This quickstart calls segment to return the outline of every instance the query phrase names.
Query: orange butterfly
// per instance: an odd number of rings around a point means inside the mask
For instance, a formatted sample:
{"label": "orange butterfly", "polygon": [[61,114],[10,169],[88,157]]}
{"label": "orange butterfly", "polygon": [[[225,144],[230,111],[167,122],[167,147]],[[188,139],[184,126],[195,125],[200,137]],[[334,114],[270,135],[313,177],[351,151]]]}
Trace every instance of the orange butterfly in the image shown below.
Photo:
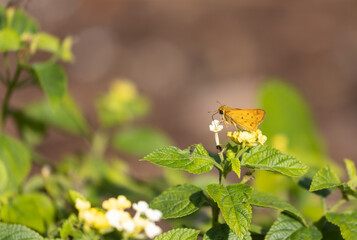
{"label": "orange butterfly", "polygon": [[227,123],[231,124],[237,129],[242,129],[250,131],[256,131],[259,124],[261,124],[264,119],[265,115],[265,111],[261,109],[243,109],[227,107],[226,105],[222,105],[218,110],[218,113],[222,115],[223,119],[224,122]]}

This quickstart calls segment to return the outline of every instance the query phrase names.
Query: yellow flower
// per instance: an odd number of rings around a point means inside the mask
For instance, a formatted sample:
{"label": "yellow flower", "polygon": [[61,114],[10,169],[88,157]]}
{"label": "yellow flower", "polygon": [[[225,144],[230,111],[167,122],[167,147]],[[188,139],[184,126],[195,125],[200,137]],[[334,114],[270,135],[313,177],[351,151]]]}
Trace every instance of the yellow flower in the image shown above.
{"label": "yellow flower", "polygon": [[131,207],[131,202],[123,195],[119,195],[117,199],[119,209],[126,209]]}
{"label": "yellow flower", "polygon": [[118,203],[116,198],[110,198],[108,199],[104,201],[103,200],[102,207],[107,210],[113,209],[117,209],[117,204],[118,206],[117,202]]}
{"label": "yellow flower", "polygon": [[254,146],[259,144],[263,145],[267,139],[267,137],[266,136],[262,134],[261,130],[257,129],[259,130],[252,132],[244,130],[238,130],[232,133],[233,132],[228,132],[227,135],[232,141],[238,144],[242,144],[243,146],[247,145],[250,146]]}
{"label": "yellow flower", "polygon": [[91,209],[80,211],[79,214],[79,219],[84,222],[85,228],[85,229],[89,229],[92,227],[98,229],[102,234],[111,230],[111,227],[108,220],[107,219],[104,212],[97,210],[99,209],[93,208],[89,208]]}
{"label": "yellow flower", "polygon": [[114,101],[123,102],[127,102],[132,100],[136,98],[138,94],[137,91],[136,86],[130,81],[126,79],[119,79],[112,83],[109,94],[110,98]]}
{"label": "yellow flower", "polygon": [[83,200],[79,198],[77,198],[75,204],[76,209],[80,211],[86,210],[90,209],[91,205],[91,203],[89,201]]}

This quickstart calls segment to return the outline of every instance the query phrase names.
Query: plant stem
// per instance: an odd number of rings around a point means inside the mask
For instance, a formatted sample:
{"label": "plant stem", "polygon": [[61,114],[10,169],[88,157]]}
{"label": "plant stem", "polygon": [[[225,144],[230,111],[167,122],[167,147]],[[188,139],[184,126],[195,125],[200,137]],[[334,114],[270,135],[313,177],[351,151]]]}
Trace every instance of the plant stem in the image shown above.
{"label": "plant stem", "polygon": [[18,66],[17,67],[13,80],[8,82],[7,89],[3,102],[2,107],[2,111],[0,121],[1,130],[3,128],[6,117],[8,112],[9,104],[10,99],[19,79],[20,74],[22,69]]}
{"label": "plant stem", "polygon": [[346,202],[348,201],[346,199],[342,199],[338,201],[335,205],[331,207],[329,211],[332,212],[336,211],[340,206]]}
{"label": "plant stem", "polygon": [[212,226],[215,226],[219,224],[219,221],[218,221],[220,209],[218,208],[217,204],[214,204],[214,206],[212,206]]}
{"label": "plant stem", "polygon": [[8,56],[8,52],[6,52],[3,54],[3,58],[5,69],[5,80],[9,82],[10,80],[10,70]]}
{"label": "plant stem", "polygon": [[326,215],[327,211],[326,201],[324,197],[321,197],[321,202],[323,210],[324,215]]}

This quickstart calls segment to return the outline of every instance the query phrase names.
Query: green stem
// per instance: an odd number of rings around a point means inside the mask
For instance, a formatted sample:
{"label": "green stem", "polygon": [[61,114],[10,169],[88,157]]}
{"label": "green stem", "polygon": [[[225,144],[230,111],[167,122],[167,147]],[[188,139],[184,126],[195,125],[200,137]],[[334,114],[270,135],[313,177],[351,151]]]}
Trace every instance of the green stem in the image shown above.
{"label": "green stem", "polygon": [[8,52],[6,52],[3,54],[3,58],[5,70],[5,80],[9,82],[10,80],[10,70],[8,56]]}
{"label": "green stem", "polygon": [[338,201],[335,205],[331,207],[329,211],[332,212],[338,211],[337,210],[338,208],[346,202],[348,201],[346,199],[342,199]]}
{"label": "green stem", "polygon": [[321,197],[321,202],[323,210],[324,215],[326,215],[327,211],[327,207],[325,198],[323,197]]}
{"label": "green stem", "polygon": [[212,206],[212,226],[215,226],[219,224],[219,221],[218,220],[220,211],[217,205],[218,204],[214,204],[214,206]]}
{"label": "green stem", "polygon": [[222,180],[224,168],[221,166],[224,166],[225,162],[224,156],[223,153],[225,150],[225,148],[223,149],[219,152],[218,151],[218,155],[221,161],[221,164],[219,164],[215,162],[216,163],[215,165],[219,170],[219,184],[223,185],[222,184]]}
{"label": "green stem", "polygon": [[2,108],[2,112],[0,122],[1,129],[3,128],[6,117],[8,112],[9,104],[10,99],[19,79],[19,77],[21,73],[21,69],[18,65],[13,79],[13,80],[9,82],[5,96],[3,101]]}

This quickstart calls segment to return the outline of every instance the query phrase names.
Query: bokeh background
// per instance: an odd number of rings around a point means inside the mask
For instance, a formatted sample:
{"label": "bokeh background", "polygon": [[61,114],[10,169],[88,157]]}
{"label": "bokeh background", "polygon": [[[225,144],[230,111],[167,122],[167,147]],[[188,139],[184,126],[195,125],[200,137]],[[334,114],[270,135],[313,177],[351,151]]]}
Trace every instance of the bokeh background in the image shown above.
{"label": "bokeh background", "polygon": [[[152,0],[29,0],[18,3],[38,20],[43,30],[62,38],[68,35],[75,37],[74,51],[76,62],[65,65],[69,81],[69,90],[85,113],[91,124],[96,125],[93,102],[95,98],[106,91],[113,80],[119,77],[127,78],[136,83],[140,91],[152,101],[152,112],[140,123],[153,126],[166,132],[178,147],[185,148],[190,144],[202,142],[209,150],[214,150],[213,136],[208,130],[212,115],[207,112],[218,109],[217,100],[231,107],[257,108],[256,96],[260,85],[272,77],[281,78],[295,86],[303,95],[313,111],[318,128],[325,140],[331,158],[341,163],[344,158],[357,159],[356,137],[357,133],[357,2],[345,0],[297,1],[268,0],[264,1],[234,0],[217,1],[205,0],[186,0],[174,1]],[[82,142],[56,131],[51,131],[45,143],[38,148],[40,152],[54,161],[65,153],[82,146]],[[14,96],[12,103],[18,107],[42,96],[39,90],[30,88],[19,91]],[[8,123],[7,131],[14,131],[15,127]],[[9,1],[0,0],[3,5]]]}

